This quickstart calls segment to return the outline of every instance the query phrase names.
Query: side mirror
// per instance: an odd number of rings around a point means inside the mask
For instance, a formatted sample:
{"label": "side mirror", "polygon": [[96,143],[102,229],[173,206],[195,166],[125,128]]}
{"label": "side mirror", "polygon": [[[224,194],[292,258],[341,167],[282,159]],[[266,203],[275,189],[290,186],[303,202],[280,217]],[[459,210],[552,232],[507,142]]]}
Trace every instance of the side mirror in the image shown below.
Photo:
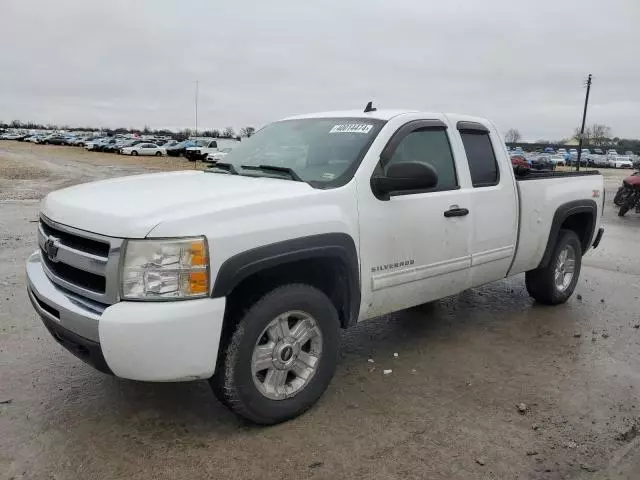
{"label": "side mirror", "polygon": [[434,168],[429,163],[415,162],[399,162],[390,165],[387,169],[386,176],[374,176],[371,180],[371,187],[375,196],[381,200],[389,200],[392,194],[405,191],[420,190],[426,190],[437,186],[438,182],[438,177]]}

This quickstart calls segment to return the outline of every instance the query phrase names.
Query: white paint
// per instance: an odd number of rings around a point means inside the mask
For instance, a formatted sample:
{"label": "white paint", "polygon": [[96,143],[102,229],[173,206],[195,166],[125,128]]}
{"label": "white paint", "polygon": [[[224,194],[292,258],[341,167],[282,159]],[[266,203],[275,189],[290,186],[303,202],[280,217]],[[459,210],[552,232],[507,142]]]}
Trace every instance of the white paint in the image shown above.
{"label": "white paint", "polygon": [[[323,233],[345,233],[353,238],[359,254],[361,294],[359,321],[420,304],[536,267],[545,249],[553,215],[559,205],[574,200],[591,198],[593,190],[603,190],[602,176],[562,177],[516,182],[506,149],[496,127],[486,120],[468,116],[382,110],[365,114],[358,112],[333,112],[296,118],[344,117],[345,132],[362,117],[388,120],[371,145],[350,183],[335,189],[315,189],[305,183],[273,178],[256,178],[190,171],[135,176],[76,186],[50,194],[43,203],[43,212],[54,221],[88,231],[125,238],[206,236],[210,247],[212,286],[223,262],[232,256],[271,243]],[[116,375],[139,380],[165,381],[208,377],[214,370],[224,310],[224,299],[203,299],[178,302],[121,302],[108,308],[100,320],[99,333],[105,357]],[[460,186],[456,190],[395,196],[387,201],[378,200],[371,191],[370,181],[383,148],[399,127],[418,119],[437,119],[446,124]],[[466,156],[456,125],[461,120],[479,122],[489,129],[500,171],[500,182],[493,187],[473,188]],[[443,213],[454,205],[470,210],[467,216],[446,218]]]}
{"label": "white paint", "polygon": [[120,302],[107,308],[99,320],[99,337],[104,356],[108,365],[117,376],[134,380],[149,381],[176,381],[209,378],[213,373],[215,368],[225,306],[225,298],[167,302]]}

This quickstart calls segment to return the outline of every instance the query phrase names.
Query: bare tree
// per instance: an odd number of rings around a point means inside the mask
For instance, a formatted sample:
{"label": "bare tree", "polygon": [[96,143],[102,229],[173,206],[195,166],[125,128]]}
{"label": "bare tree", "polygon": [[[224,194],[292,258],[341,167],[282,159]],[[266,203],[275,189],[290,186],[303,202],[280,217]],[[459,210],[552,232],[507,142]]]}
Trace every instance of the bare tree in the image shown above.
{"label": "bare tree", "polygon": [[[592,124],[585,128],[583,136],[583,143],[586,145],[590,145],[601,146],[609,142],[611,135],[611,129],[609,126],[600,124]],[[580,138],[580,128],[575,128],[573,138],[578,139]]]}
{"label": "bare tree", "polygon": [[233,127],[229,127],[231,126],[225,128],[221,136],[225,138],[233,138],[235,137],[235,133]]}
{"label": "bare tree", "polygon": [[520,133],[517,129],[513,128],[507,131],[505,135],[505,141],[508,143],[517,143],[522,137]]}
{"label": "bare tree", "polygon": [[250,126],[246,127],[245,127],[240,130],[240,136],[243,137],[251,137],[255,132],[255,128]]}

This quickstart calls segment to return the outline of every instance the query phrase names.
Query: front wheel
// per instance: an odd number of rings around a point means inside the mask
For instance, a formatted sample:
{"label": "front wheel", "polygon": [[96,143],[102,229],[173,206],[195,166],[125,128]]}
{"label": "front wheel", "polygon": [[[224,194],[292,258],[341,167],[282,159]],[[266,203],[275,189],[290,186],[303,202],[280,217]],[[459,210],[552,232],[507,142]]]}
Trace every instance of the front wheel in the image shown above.
{"label": "front wheel", "polygon": [[550,305],[556,305],[566,302],[573,292],[577,284],[581,268],[582,248],[579,238],[574,231],[562,229],[559,233],[557,242],[550,260],[547,266],[526,272],[525,278],[527,290],[530,296],[540,303]]}
{"label": "front wheel", "polygon": [[339,320],[335,307],[326,295],[312,286],[300,284],[292,284],[277,288],[264,296],[246,311],[239,320],[231,337],[224,349],[215,375],[210,381],[214,392],[222,402],[239,415],[259,424],[275,424],[294,418],[309,409],[319,398],[328,386],[336,368],[339,339]]}
{"label": "front wheel", "polygon": [[158,157],[162,156],[162,153],[159,151],[155,153],[155,156],[159,156]]}
{"label": "front wheel", "polygon": [[132,157],[133,156],[137,156],[138,154],[138,152],[134,150],[134,151],[131,152]]}

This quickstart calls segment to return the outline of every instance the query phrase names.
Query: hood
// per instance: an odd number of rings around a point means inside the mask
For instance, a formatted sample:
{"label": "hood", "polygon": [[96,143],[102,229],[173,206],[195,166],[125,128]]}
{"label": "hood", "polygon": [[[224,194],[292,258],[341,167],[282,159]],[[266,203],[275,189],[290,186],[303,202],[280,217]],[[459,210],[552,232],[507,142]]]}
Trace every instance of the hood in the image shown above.
{"label": "hood", "polygon": [[127,238],[143,238],[156,226],[166,220],[193,214],[205,210],[220,210],[285,198],[293,198],[310,194],[316,191],[306,183],[271,178],[238,176],[198,171],[180,171],[132,176],[78,185],[50,193],[43,201],[42,213],[56,222],[83,230],[109,236]]}

